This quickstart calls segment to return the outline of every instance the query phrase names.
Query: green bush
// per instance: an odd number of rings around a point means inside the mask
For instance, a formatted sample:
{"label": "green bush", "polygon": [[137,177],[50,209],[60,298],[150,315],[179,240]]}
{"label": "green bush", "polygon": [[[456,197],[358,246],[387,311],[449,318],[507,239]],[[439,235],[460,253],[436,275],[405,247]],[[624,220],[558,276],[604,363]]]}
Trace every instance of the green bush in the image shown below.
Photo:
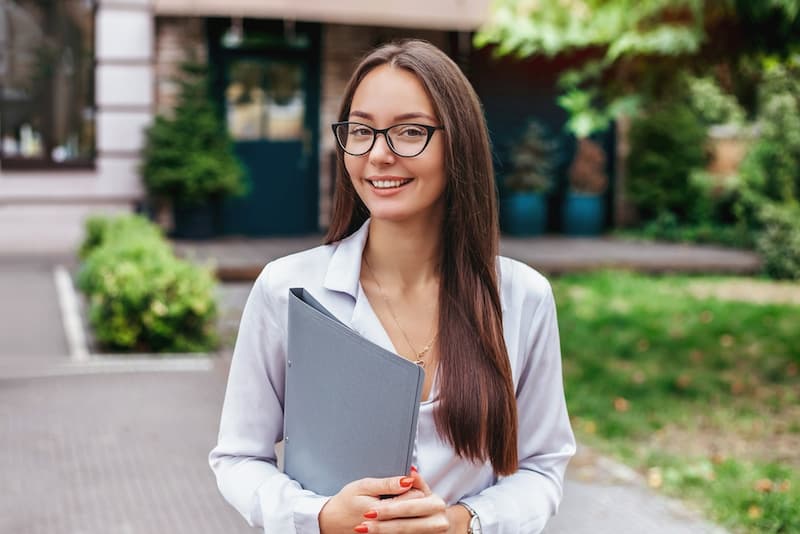
{"label": "green bush", "polygon": [[649,221],[666,212],[672,213],[681,221],[688,221],[699,194],[690,178],[693,170],[706,166],[707,156],[705,147],[706,129],[685,103],[676,101],[658,106],[632,123],[630,134],[631,150],[628,162],[627,188],[630,198],[643,220]]}
{"label": "green bush", "polygon": [[780,279],[795,279],[800,280],[800,208],[796,205],[787,205],[767,204],[761,210],[760,217],[763,228],[757,239],[757,248],[763,258],[765,271],[770,277]]}
{"label": "green bush", "polygon": [[149,193],[153,196],[158,196],[189,203],[202,203],[212,198],[243,194],[246,190],[245,170],[234,153],[232,140],[225,125],[208,94],[208,78],[205,66],[187,62],[182,67],[181,89],[178,103],[172,116],[159,115],[146,133],[146,142],[142,155],[142,165],[140,170]]}
{"label": "green bush", "polygon": [[761,129],[760,138],[748,152],[741,166],[740,173],[742,188],[740,198],[735,206],[739,221],[752,230],[757,231],[762,227],[761,213],[764,206],[771,204],[789,205],[800,201],[800,68],[777,66],[767,70],[759,97],[759,122]]}
{"label": "green bush", "polygon": [[120,217],[94,216],[87,219],[85,226],[86,236],[79,249],[79,257],[84,260],[97,248],[109,242],[109,236],[118,239],[136,236],[149,238],[167,248],[167,243],[160,239],[162,234],[159,228],[144,217],[137,215],[131,215]]}
{"label": "green bush", "polygon": [[681,224],[672,213],[666,212],[647,223],[640,229],[632,231],[623,231],[622,235],[651,240],[678,242],[716,244],[730,247],[750,249],[754,244],[752,235],[739,225],[727,225],[712,221],[707,221],[688,224]]}
{"label": "green bush", "polygon": [[737,176],[717,177],[704,170],[695,170],[690,175],[691,188],[698,193],[692,206],[692,210],[687,218],[692,222],[699,225],[707,224],[728,225],[736,222],[734,207],[739,195],[739,180]]}
{"label": "green bush", "polygon": [[687,77],[686,84],[690,102],[695,114],[707,125],[730,124],[740,125],[744,123],[746,114],[734,95],[724,91],[713,76],[703,76],[701,77]]}
{"label": "green bush", "polygon": [[156,226],[132,215],[114,219],[93,219],[87,225],[87,237],[83,248],[88,250],[78,278],[78,285],[89,297],[89,319],[98,342],[107,349],[120,351],[183,352],[205,351],[214,347],[216,340],[214,325],[216,314],[216,303],[214,298],[215,280],[209,269],[198,267],[175,257]]}

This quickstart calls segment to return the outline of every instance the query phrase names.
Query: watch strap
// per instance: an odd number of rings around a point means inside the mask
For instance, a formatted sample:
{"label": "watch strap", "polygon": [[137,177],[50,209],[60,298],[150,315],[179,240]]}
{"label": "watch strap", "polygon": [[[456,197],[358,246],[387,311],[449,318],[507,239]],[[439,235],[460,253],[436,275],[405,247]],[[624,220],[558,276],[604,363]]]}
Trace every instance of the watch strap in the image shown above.
{"label": "watch strap", "polygon": [[459,501],[458,505],[459,504],[463,506],[469,513],[471,518],[468,528],[467,534],[481,534],[480,525],[480,519],[477,513],[473,508],[463,501]]}

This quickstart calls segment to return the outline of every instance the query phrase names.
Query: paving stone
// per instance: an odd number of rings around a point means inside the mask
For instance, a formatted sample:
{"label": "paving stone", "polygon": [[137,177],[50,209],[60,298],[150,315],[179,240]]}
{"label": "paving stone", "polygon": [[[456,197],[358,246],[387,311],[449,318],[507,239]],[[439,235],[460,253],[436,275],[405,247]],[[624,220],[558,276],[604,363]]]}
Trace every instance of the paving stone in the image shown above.
{"label": "paving stone", "polygon": [[0,257],[0,362],[4,355],[26,356],[35,359],[58,357],[69,352],[61,320],[59,304],[54,281],[52,261],[24,260],[18,259],[13,261]]}
{"label": "paving stone", "polygon": [[0,440],[4,445],[4,454],[0,456],[0,470],[3,474],[5,496],[0,501],[0,532],[19,534],[65,533],[70,534],[182,534],[241,533],[254,531],[221,497],[205,458],[215,442],[224,387],[223,371],[208,372],[111,374],[11,380],[0,380]]}

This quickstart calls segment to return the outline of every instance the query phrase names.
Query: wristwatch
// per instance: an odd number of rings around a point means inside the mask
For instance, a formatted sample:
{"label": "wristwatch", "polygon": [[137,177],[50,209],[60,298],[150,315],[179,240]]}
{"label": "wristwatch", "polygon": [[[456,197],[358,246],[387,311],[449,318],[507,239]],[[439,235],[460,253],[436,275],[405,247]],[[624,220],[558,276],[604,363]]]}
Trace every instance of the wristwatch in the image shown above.
{"label": "wristwatch", "polygon": [[459,502],[469,513],[471,517],[470,520],[467,533],[470,534],[481,534],[481,526],[480,519],[476,511],[472,507],[467,504],[463,502]]}

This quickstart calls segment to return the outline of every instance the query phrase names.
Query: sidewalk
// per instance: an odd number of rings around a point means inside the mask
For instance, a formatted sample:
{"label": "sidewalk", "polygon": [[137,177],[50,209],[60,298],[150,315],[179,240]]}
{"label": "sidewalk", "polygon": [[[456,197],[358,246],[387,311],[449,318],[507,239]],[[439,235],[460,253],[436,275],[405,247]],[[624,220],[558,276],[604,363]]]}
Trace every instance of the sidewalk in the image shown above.
{"label": "sidewalk", "polygon": [[[603,268],[620,268],[652,273],[678,272],[747,275],[760,273],[761,259],[753,252],[713,246],[700,246],[680,244],[639,242],[614,238],[576,238],[554,237],[513,238],[503,237],[500,246],[500,253],[523,262],[549,275]],[[212,262],[222,280],[254,280],[266,263],[279,257],[319,245],[323,236],[307,236],[298,238],[242,239],[231,238],[199,242],[174,241],[177,254],[202,262]]]}
{"label": "sidewalk", "polygon": [[[205,459],[215,440],[227,369],[225,358],[218,358],[210,372],[107,373],[20,379],[0,378],[0,439],[6,446],[0,465],[6,483],[4,496],[0,501],[0,532],[19,534],[79,533],[84,534],[231,534],[255,532],[220,496]],[[571,463],[560,513],[549,525],[545,534],[719,534],[725,532],[700,519],[680,504],[653,493],[634,477],[620,474],[590,454],[583,453]]]}
{"label": "sidewalk", "polygon": [[11,355],[29,356],[37,360],[48,360],[59,357],[67,352],[67,348],[54,281],[53,264],[64,258],[45,259],[41,258],[0,258],[0,330],[0,363]]}
{"label": "sidewalk", "polygon": [[[62,255],[17,256],[7,249],[0,256],[0,317],[4,330],[0,331],[0,441],[8,445],[0,463],[6,484],[6,495],[0,499],[0,532],[19,534],[61,532],[89,534],[198,534],[254,532],[221,498],[205,460],[214,443],[227,372],[227,356],[213,358],[210,365],[193,370],[149,367],[88,365],[63,370],[69,361],[51,273],[56,263],[74,261]],[[636,475],[584,450],[571,464],[560,514],[549,524],[546,534],[641,534],[715,534],[723,531],[698,517],[681,504],[649,491]],[[600,264],[617,266],[638,256],[637,266],[655,268],[655,256],[672,262],[669,269],[689,270],[716,265],[717,272],[749,272],[759,261],[753,255],[717,249],[633,244],[600,241],[545,239],[503,241],[503,253],[523,260],[548,273]],[[178,243],[181,254],[217,259],[222,271],[244,282],[223,284],[219,295],[225,325],[233,334],[253,277],[269,259],[319,243],[317,237],[307,239]]]}

